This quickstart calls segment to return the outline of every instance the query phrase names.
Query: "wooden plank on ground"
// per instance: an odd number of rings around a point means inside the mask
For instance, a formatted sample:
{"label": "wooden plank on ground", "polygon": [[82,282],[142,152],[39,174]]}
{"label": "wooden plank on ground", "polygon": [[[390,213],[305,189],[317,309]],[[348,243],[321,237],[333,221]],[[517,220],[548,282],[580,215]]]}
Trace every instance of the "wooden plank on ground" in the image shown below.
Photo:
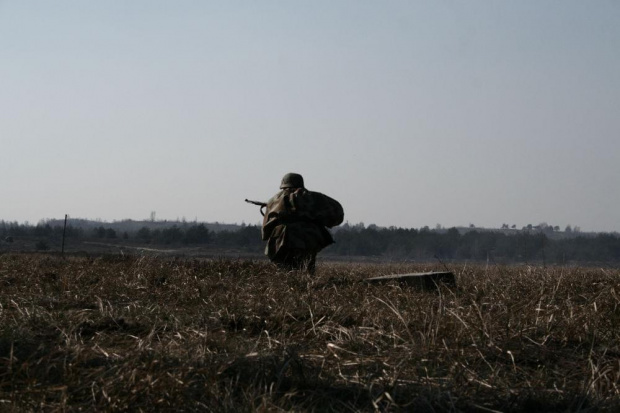
{"label": "wooden plank on ground", "polygon": [[437,285],[442,283],[451,286],[456,286],[456,281],[454,273],[445,271],[447,272],[430,272],[420,273],[398,274],[389,275],[369,278],[364,280],[365,282],[373,284],[378,283],[385,283],[394,281],[431,290],[437,288]]}

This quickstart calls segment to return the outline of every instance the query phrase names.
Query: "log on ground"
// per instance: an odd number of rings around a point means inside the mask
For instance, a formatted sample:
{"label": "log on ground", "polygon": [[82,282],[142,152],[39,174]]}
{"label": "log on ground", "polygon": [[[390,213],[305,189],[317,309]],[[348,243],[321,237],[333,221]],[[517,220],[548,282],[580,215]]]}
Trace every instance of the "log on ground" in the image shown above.
{"label": "log on ground", "polygon": [[456,282],[455,275],[451,272],[426,272],[424,273],[397,274],[375,277],[363,280],[368,283],[385,283],[394,281],[418,287],[429,290],[435,290],[439,284],[443,284],[454,287],[456,286]]}

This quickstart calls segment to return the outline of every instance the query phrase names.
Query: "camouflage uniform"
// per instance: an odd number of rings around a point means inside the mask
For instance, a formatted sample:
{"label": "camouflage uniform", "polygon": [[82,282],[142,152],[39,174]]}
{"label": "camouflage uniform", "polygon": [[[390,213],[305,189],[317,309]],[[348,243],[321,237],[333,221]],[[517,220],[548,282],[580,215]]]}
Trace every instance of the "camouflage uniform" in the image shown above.
{"label": "camouflage uniform", "polygon": [[310,274],[314,273],[316,256],[319,251],[334,242],[333,238],[327,229],[342,223],[344,216],[342,206],[335,200],[321,193],[309,191],[303,187],[303,180],[302,187],[285,187],[268,201],[262,227],[262,239],[267,242],[265,253],[271,261],[286,269],[306,269]]}

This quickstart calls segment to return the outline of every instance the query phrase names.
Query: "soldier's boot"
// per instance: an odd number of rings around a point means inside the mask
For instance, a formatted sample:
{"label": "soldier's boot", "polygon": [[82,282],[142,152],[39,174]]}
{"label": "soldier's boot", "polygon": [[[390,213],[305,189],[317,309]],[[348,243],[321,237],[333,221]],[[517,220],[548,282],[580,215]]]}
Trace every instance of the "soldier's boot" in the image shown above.
{"label": "soldier's boot", "polygon": [[315,275],[316,269],[316,253],[313,253],[308,256],[305,261],[306,261],[305,266],[307,272],[311,275]]}

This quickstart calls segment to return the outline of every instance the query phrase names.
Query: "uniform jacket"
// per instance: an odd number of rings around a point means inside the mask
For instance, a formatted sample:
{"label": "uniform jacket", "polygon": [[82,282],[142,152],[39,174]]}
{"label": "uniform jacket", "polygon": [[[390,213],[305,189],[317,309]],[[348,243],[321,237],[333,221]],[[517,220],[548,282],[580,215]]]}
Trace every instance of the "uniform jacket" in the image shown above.
{"label": "uniform jacket", "polygon": [[323,194],[307,190],[303,188],[287,188],[280,191],[268,201],[262,227],[262,239],[268,241],[265,253],[272,259],[282,247],[289,250],[310,253],[315,253],[335,242],[327,229],[342,223],[344,216],[343,208],[337,201]]}

